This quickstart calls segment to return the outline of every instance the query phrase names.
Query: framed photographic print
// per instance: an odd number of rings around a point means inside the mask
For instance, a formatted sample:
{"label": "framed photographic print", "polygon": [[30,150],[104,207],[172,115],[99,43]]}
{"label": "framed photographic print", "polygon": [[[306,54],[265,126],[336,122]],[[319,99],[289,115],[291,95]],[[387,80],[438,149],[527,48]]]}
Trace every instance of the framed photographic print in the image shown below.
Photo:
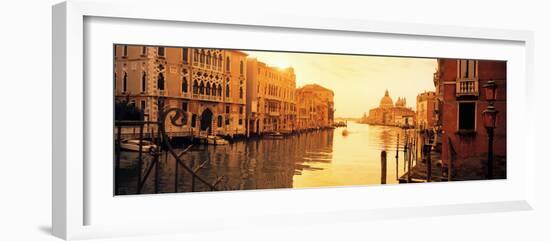
{"label": "framed photographic print", "polygon": [[314,19],[265,15],[253,17],[227,13],[204,16],[198,13],[180,14],[176,10],[181,3],[158,7],[160,11],[150,12],[148,3],[137,3],[131,11],[113,2],[77,1],[60,3],[53,8],[54,67],[53,228],[55,236],[72,239],[144,234],[188,232],[228,227],[246,224],[262,226],[268,223],[335,222],[351,219],[359,220],[520,210],[532,209],[534,158],[529,150],[532,132],[520,129],[528,113],[532,42],[532,33],[524,31],[484,29],[332,19]]}

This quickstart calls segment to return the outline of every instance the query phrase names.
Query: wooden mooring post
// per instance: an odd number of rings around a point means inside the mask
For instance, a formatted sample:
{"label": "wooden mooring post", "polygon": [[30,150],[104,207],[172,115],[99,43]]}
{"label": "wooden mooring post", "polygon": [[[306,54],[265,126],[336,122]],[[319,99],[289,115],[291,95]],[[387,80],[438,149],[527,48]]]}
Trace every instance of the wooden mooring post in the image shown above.
{"label": "wooden mooring post", "polygon": [[396,149],[396,156],[394,157],[398,158],[399,154],[399,134],[397,134]]}
{"label": "wooden mooring post", "polygon": [[142,169],[143,161],[142,154],[143,142],[142,144],[143,136],[143,129],[144,129],[143,125],[140,125],[139,134],[139,150],[138,157],[137,184],[137,189],[136,193],[138,193],[138,195],[141,191],[141,185],[142,173]]}
{"label": "wooden mooring post", "polygon": [[[407,182],[410,183],[411,183],[411,167],[412,163],[411,159],[412,155],[412,151],[409,151],[407,161],[408,162],[407,165],[408,170],[407,171]],[[412,149],[412,146],[411,147]]]}
{"label": "wooden mooring post", "polygon": [[121,145],[120,147],[121,141],[121,128],[120,124],[117,128],[117,143],[115,153],[115,178],[115,194],[121,194],[119,193],[120,179],[120,159]]}
{"label": "wooden mooring post", "polygon": [[382,151],[381,154],[381,184],[386,184],[387,168],[387,155],[386,151]]}

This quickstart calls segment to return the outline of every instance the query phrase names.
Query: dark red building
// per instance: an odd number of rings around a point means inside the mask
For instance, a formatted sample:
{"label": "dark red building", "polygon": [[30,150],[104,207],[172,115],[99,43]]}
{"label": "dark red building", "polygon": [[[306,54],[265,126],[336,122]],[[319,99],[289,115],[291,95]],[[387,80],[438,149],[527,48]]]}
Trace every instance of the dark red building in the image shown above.
{"label": "dark red building", "polygon": [[506,178],[506,107],[506,61],[438,59],[438,68],[434,74],[434,83],[436,90],[437,102],[436,106],[437,126],[440,130],[441,144],[441,155],[444,165],[449,166],[449,161],[452,160],[451,168],[454,179],[478,179],[485,176],[487,169],[488,137],[483,120],[483,112],[489,104],[487,100],[483,86],[490,80],[496,81],[496,99],[493,104],[498,112],[494,137],[495,178]]}

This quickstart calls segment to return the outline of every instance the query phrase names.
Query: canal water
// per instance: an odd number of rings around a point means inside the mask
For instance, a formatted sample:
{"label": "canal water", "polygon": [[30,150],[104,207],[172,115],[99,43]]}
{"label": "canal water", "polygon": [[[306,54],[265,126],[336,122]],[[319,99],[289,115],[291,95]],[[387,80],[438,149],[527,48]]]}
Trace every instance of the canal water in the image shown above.
{"label": "canal water", "polygon": [[[403,149],[404,130],[394,127],[374,126],[349,122],[347,128],[315,131],[287,137],[283,139],[258,139],[235,142],[229,145],[221,146],[198,145],[192,147],[182,158],[187,166],[195,168],[208,161],[198,172],[198,175],[211,182],[224,175],[225,181],[221,182],[218,187],[223,190],[238,190],[284,188],[301,188],[338,186],[388,184],[398,183],[398,179],[406,170]],[[162,155],[158,174],[153,170],[144,185],[142,193],[154,193],[156,174],[159,179],[158,192],[182,192],[191,191],[191,176],[180,167],[178,173],[177,188],[175,182],[175,160],[169,155]],[[137,153],[123,152],[122,156],[119,194],[136,194]],[[381,160],[381,153],[384,149],[387,153],[386,177],[383,181],[383,166]],[[207,186],[195,181],[195,191],[208,191]],[[151,161],[151,157],[146,155],[142,173],[147,173],[147,168]],[[399,145],[399,158],[396,162],[396,149]],[[350,132],[346,137],[341,133],[346,129]]]}

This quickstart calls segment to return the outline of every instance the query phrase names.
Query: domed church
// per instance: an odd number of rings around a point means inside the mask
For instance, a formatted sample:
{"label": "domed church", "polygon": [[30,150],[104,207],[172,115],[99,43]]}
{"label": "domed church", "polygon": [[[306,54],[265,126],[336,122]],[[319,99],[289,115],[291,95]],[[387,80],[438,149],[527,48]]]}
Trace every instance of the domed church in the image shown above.
{"label": "domed church", "polygon": [[397,97],[398,98],[394,106],[393,100],[390,96],[389,92],[390,91],[386,90],[384,95],[380,101],[379,107],[369,110],[369,115],[361,121],[363,123],[375,125],[379,125],[398,126],[403,127],[414,126],[415,112],[411,108],[406,106],[406,98]]}

